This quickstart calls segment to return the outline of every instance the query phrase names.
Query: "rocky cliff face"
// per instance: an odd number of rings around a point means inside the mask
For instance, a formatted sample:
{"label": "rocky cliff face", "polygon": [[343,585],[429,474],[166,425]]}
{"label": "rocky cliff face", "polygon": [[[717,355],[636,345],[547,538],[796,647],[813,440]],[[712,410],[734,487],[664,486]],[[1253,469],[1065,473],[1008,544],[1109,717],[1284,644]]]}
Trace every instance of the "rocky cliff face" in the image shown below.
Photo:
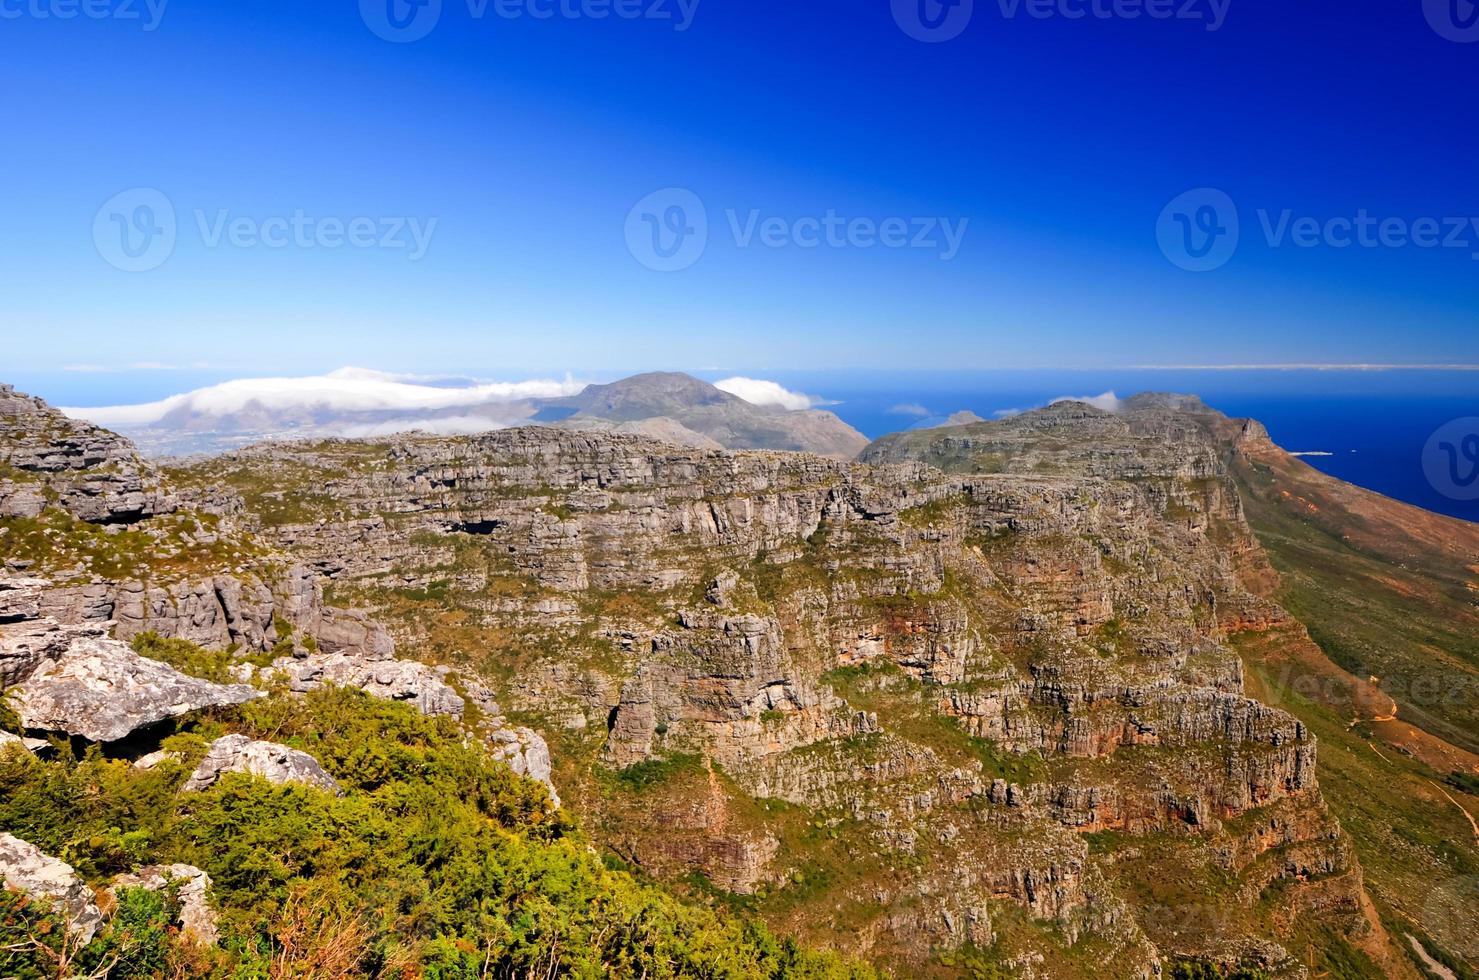
{"label": "rocky cliff face", "polygon": [[177,502],[159,486],[152,467],[139,458],[125,440],[85,422],[69,419],[50,409],[42,400],[16,393],[12,386],[0,384],[0,516],[34,518],[53,503],[84,521],[105,525],[124,525],[176,510]]}
{"label": "rocky cliff face", "polygon": [[[246,511],[230,520],[333,580],[333,593],[369,606],[419,656],[480,674],[511,713],[550,739],[560,788],[619,855],[666,876],[697,872],[722,889],[755,895],[761,912],[794,930],[920,962],[942,947],[989,946],[1026,976],[1150,975],[1161,955],[1257,946],[1278,972],[1300,973],[1278,944],[1300,942],[1290,911],[1316,886],[1340,927],[1360,932],[1360,873],[1319,797],[1314,736],[1292,716],[1249,698],[1227,630],[1281,612],[1248,586],[1270,572],[1198,406],[1148,398],[1125,417],[1067,405],[987,428],[968,424],[896,437],[849,464],[803,454],[711,451],[598,432],[521,429],[468,438],[261,447],[173,473],[187,494],[224,484],[242,495]],[[1205,902],[1219,913],[1191,930],[1166,923],[1146,878],[1188,859],[1208,868]],[[1267,812],[1275,830],[1247,832]],[[1047,940],[1043,920],[1069,942]],[[1245,908],[1267,894],[1262,914]]]}

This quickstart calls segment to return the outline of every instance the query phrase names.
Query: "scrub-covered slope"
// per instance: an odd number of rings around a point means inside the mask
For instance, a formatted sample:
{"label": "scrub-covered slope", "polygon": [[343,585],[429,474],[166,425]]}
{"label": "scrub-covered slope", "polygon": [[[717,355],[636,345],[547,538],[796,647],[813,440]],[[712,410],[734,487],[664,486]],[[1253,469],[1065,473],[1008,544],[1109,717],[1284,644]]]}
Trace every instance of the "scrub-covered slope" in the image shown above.
{"label": "scrub-covered slope", "polygon": [[114,434],[63,418],[41,402],[0,389],[0,825],[0,976],[22,978],[544,976],[867,977],[869,968],[774,936],[753,919],[688,904],[603,859],[549,792],[547,748],[534,732],[509,723],[486,687],[395,654],[390,636],[362,614],[327,606],[315,576],[240,524],[240,500],[219,488],[176,490]]}

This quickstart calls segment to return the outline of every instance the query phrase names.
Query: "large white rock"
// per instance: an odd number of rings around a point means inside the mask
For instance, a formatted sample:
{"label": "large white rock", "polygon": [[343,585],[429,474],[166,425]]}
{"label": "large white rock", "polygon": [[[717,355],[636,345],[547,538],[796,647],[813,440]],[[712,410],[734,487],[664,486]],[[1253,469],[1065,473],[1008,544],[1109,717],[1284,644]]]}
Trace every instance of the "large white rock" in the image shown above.
{"label": "large white rock", "polygon": [[254,740],[239,734],[223,736],[213,742],[206,756],[184,785],[184,791],[197,791],[209,788],[225,773],[238,772],[255,774],[274,784],[300,783],[312,786],[340,795],[342,791],[338,784],[311,755],[277,743]]}
{"label": "large white rock", "polygon": [[221,685],[186,675],[163,663],[141,657],[123,643],[83,631],[72,638],[65,651],[45,661],[8,693],[8,701],[27,729],[62,732],[97,742],[111,742],[166,719],[213,706],[237,705],[263,695],[247,685]]}
{"label": "large white rock", "polygon": [[23,737],[4,731],[0,731],[0,753],[6,751],[8,747],[15,746],[26,752],[34,752],[48,745],[44,740]]}
{"label": "large white rock", "polygon": [[324,684],[358,688],[375,697],[411,703],[425,715],[445,715],[461,719],[465,706],[463,698],[443,679],[445,671],[414,661],[387,659],[373,659],[346,653],[319,653],[300,658],[281,657],[273,662],[272,670],[280,672],[287,677],[290,689],[302,693]]}
{"label": "large white rock", "polygon": [[125,888],[141,888],[153,891],[176,887],[180,906],[179,923],[184,935],[203,945],[214,945],[218,937],[216,918],[208,902],[208,892],[211,886],[211,879],[202,869],[186,864],[144,866],[132,874],[121,875],[114,881],[111,891],[115,893]]}
{"label": "large white rock", "polygon": [[6,833],[0,833],[0,879],[7,888],[52,900],[60,914],[64,914],[83,945],[92,940],[102,919],[92,892],[68,864],[44,854],[32,844]]}

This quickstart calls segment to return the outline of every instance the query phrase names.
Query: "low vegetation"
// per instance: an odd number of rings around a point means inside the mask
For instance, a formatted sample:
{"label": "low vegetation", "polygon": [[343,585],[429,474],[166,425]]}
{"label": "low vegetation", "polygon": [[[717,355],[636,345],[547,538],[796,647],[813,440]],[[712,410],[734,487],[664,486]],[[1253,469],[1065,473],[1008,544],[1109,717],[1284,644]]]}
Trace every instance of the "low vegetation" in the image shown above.
{"label": "low vegetation", "polygon": [[[47,762],[14,750],[0,757],[0,827],[67,861],[94,886],[144,863],[189,862],[210,874],[222,935],[221,949],[209,954],[190,948],[170,926],[169,896],[124,894],[109,927],[85,949],[70,948],[62,925],[42,904],[7,892],[0,909],[0,977],[30,978],[99,975],[114,977],[425,977],[431,980],[514,976],[747,977],[864,977],[869,970],[831,954],[809,952],[747,919],[689,905],[604,863],[540,784],[519,777],[466,739],[454,721],[424,717],[409,707],[334,688],[299,698],[275,696],[186,725],[163,743],[177,758],[146,771],[91,749],[80,757]],[[274,739],[314,754],[345,789],[344,796],[235,774],[205,792],[180,794],[178,788],[209,740],[228,730]]]}

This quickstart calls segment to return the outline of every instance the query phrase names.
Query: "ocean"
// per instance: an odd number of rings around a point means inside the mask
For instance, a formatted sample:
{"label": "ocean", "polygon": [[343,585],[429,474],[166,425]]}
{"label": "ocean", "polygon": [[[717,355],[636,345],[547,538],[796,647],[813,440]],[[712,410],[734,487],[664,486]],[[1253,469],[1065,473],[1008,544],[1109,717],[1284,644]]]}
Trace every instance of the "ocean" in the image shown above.
{"label": "ocean", "polygon": [[[986,418],[1042,405],[1061,397],[1092,397],[1112,392],[1121,397],[1152,390],[1195,394],[1228,415],[1260,419],[1280,446],[1304,454],[1308,464],[1350,482],[1430,510],[1473,521],[1479,519],[1479,370],[1197,370],[805,371],[753,369],[692,372],[711,381],[738,374],[777,381],[785,387],[812,395],[871,439],[967,409]],[[102,374],[9,372],[3,379],[59,405],[101,405],[145,402],[227,379],[220,371]],[[468,371],[472,376],[508,379],[563,376],[564,370],[520,374]],[[575,377],[606,382],[632,372],[575,371]]]}
{"label": "ocean", "polygon": [[[834,403],[825,406],[871,438],[933,420],[961,409],[986,417],[1046,404],[1055,398],[1099,396],[1111,392],[1122,398],[1144,391],[1172,391],[1199,395],[1211,406],[1233,417],[1253,417],[1266,425],[1274,441],[1289,451],[1320,454],[1303,456],[1307,463],[1336,477],[1426,509],[1474,522],[1479,516],[1479,372],[1445,370],[1110,370],[1098,371],[893,372],[747,372]],[[704,376],[715,381],[725,374],[705,371]]]}

